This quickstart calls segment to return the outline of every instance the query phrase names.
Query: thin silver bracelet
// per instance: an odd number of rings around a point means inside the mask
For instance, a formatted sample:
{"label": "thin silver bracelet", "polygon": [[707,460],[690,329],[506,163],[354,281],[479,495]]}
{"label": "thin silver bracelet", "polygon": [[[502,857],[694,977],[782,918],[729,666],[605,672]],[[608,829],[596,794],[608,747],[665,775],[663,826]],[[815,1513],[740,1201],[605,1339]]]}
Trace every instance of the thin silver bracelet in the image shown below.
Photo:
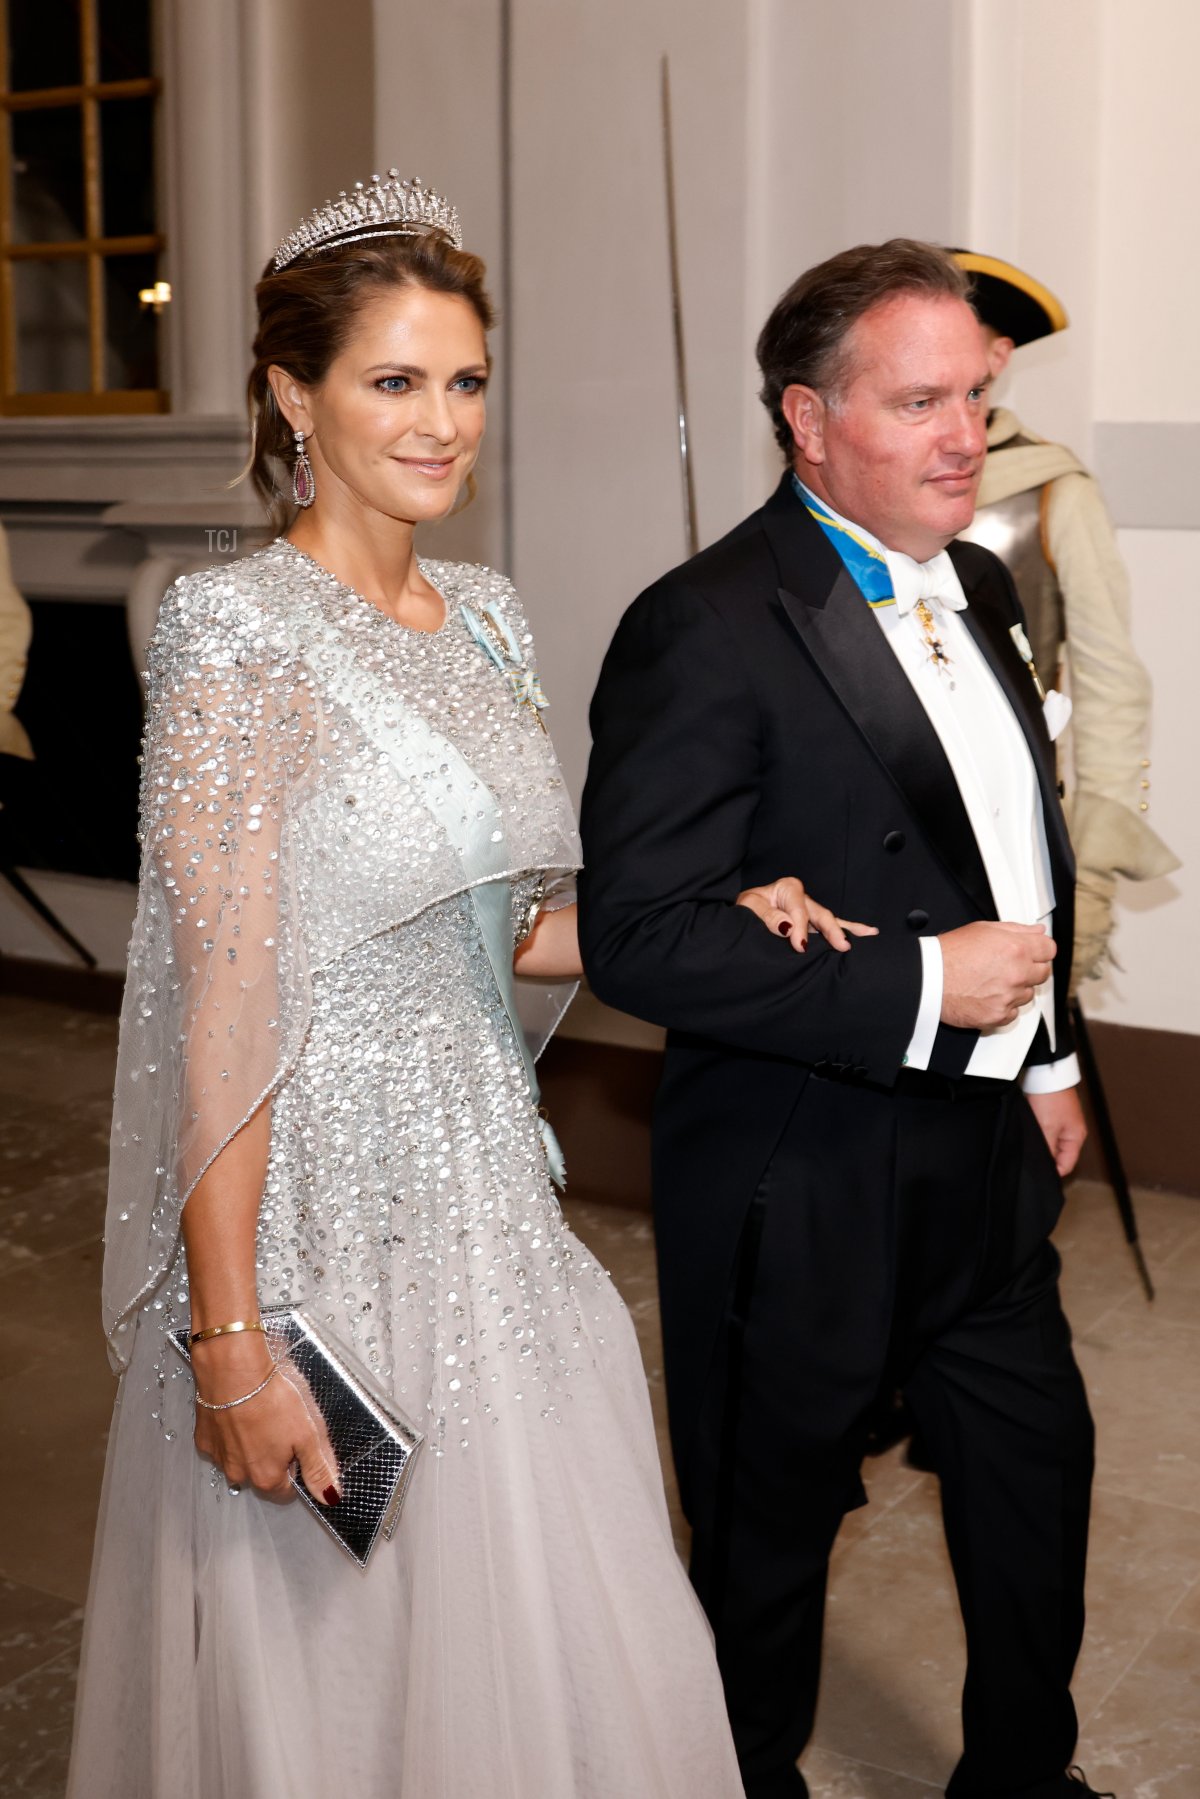
{"label": "thin silver bracelet", "polygon": [[276,1362],[264,1380],[251,1391],[240,1397],[227,1402],[219,1403],[210,1402],[202,1398],[197,1390],[195,1396],[195,1403],[204,1409],[216,1412],[222,1412],[243,1405],[261,1393],[276,1375],[281,1364]]}
{"label": "thin silver bracelet", "polygon": [[545,901],[545,882],[544,877],[538,881],[518,923],[515,938],[515,948],[520,948],[531,935]]}

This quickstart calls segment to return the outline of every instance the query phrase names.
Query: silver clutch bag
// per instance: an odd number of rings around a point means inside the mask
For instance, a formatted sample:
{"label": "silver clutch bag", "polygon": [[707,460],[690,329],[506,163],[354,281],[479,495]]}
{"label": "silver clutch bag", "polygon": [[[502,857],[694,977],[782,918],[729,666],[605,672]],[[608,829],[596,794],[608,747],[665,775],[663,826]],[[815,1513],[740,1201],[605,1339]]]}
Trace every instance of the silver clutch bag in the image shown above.
{"label": "silver clutch bag", "polygon": [[[353,1559],[364,1568],[380,1536],[388,1540],[394,1532],[423,1436],[352,1359],[328,1343],[302,1311],[284,1306],[268,1306],[260,1312],[270,1350],[276,1362],[286,1359],[303,1379],[322,1418],[337,1461],[341,1498],[330,1507],[314,1501],[294,1468],[290,1478],[300,1498]],[[191,1357],[186,1328],[167,1332],[174,1349],[190,1364]]]}

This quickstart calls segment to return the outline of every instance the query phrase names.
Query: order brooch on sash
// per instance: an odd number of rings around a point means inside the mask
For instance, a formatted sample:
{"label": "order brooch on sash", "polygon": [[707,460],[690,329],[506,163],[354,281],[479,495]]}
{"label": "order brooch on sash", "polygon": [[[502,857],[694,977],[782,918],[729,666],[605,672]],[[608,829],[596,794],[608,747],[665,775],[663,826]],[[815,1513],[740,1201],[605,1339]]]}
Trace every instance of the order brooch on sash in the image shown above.
{"label": "order brooch on sash", "polygon": [[488,604],[478,612],[464,602],[460,604],[460,612],[473,638],[507,679],[517,706],[528,708],[544,733],[547,728],[541,714],[549,703],[535,669],[529,665],[508,620],[496,606]]}

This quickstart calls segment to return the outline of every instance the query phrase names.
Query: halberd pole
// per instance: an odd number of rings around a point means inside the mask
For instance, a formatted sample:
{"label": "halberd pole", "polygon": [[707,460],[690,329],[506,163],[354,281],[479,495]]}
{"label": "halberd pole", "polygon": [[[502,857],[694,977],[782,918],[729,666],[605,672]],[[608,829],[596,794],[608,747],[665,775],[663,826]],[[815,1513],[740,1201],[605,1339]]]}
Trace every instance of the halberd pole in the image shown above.
{"label": "halberd pole", "polygon": [[699,539],[694,484],[690,459],[689,422],[676,211],[669,60],[665,53],[661,61],[661,93],[662,133],[676,380],[679,448],[688,554],[695,555],[699,548]]}

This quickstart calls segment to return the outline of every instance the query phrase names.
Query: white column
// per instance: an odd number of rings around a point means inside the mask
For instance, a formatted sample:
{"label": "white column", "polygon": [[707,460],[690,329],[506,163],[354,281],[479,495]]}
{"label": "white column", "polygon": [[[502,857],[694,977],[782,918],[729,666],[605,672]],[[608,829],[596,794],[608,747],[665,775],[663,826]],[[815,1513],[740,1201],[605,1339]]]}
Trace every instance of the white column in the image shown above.
{"label": "white column", "polygon": [[164,0],[163,25],[168,271],[173,290],[168,372],[173,411],[196,415],[227,415],[240,412],[247,351],[247,271],[243,254],[242,195],[244,176],[238,0]]}
{"label": "white column", "polygon": [[377,170],[374,140],[374,11],[371,0],[339,0],[335,8],[325,0],[241,0],[242,128],[244,155],[242,223],[249,283],[252,288],[273,248],[303,215]]}
{"label": "white column", "polygon": [[164,0],[163,33],[168,264],[174,293],[169,341],[169,371],[173,411],[194,414],[241,414],[254,324],[253,288],[274,245],[299,217],[343,186],[372,173],[374,104],[372,59],[374,20],[371,0],[340,0],[336,10],[312,0]]}

